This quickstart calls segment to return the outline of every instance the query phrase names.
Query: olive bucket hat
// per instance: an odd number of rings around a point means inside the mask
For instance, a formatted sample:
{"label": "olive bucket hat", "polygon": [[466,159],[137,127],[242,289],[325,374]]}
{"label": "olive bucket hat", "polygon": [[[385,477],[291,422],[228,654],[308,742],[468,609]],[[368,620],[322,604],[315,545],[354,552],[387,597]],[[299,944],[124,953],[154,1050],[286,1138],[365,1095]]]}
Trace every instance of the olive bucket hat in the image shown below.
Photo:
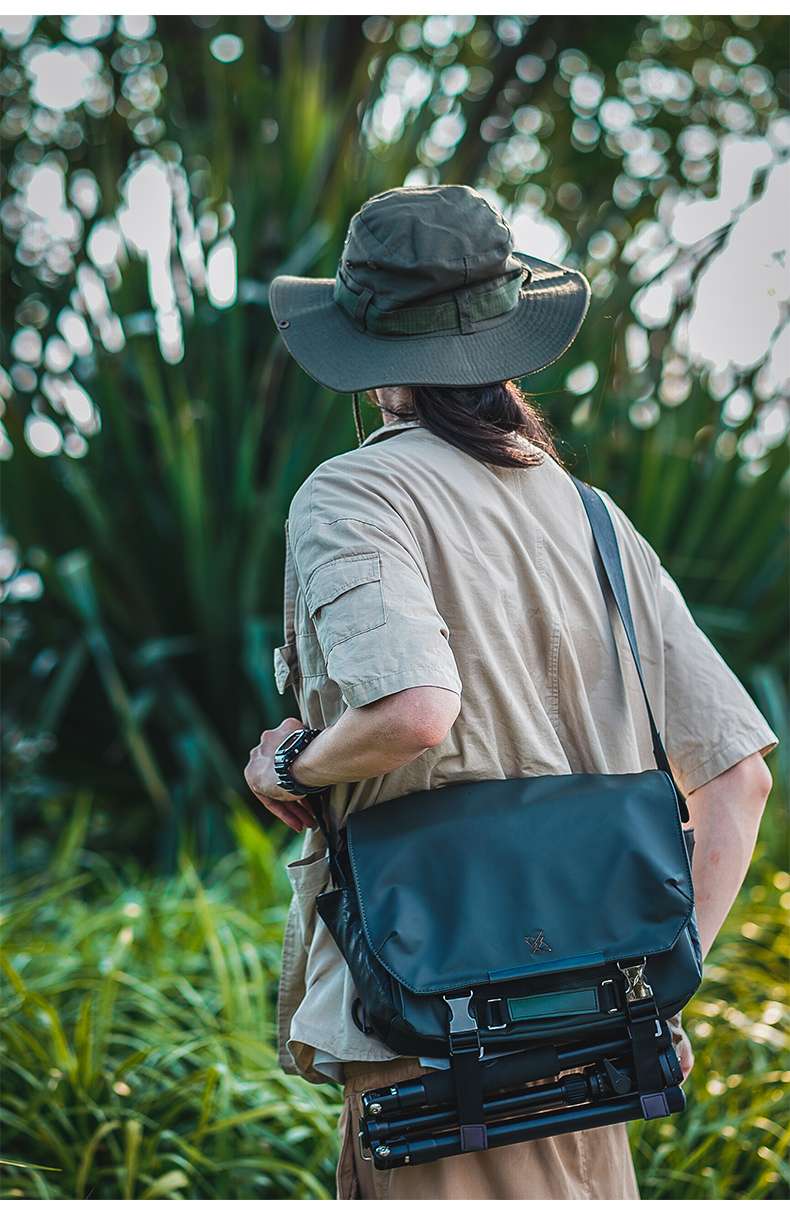
{"label": "olive bucket hat", "polygon": [[514,250],[512,233],[506,220],[479,191],[464,184],[394,188],[371,197],[351,219],[335,279],[276,276],[270,284],[269,301],[275,322],[289,352],[310,376],[333,391],[353,393],[390,385],[476,386],[518,378],[549,365],[563,354],[578,333],[589,305],[590,289],[580,272]]}

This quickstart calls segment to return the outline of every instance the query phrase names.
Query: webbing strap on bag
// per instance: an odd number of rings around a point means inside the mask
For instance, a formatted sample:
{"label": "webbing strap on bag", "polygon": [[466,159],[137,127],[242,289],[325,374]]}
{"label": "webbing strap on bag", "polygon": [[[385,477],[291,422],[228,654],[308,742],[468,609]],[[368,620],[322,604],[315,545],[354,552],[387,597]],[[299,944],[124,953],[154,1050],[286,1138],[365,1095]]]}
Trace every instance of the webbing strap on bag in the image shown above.
{"label": "webbing strap on bag", "polygon": [[455,1088],[460,1137],[463,1151],[487,1150],[488,1140],[483,1101],[483,1086],[482,1063],[478,1051],[473,1048],[451,1054],[450,1063]]}
{"label": "webbing strap on bag", "polygon": [[462,1149],[467,1151],[487,1149],[488,1142],[483,1103],[482,1050],[477,1020],[473,1012],[474,991],[470,991],[464,995],[452,997],[445,995],[444,1000],[449,1010],[449,1026],[448,1043],[450,1054],[450,1064],[455,1092]]}

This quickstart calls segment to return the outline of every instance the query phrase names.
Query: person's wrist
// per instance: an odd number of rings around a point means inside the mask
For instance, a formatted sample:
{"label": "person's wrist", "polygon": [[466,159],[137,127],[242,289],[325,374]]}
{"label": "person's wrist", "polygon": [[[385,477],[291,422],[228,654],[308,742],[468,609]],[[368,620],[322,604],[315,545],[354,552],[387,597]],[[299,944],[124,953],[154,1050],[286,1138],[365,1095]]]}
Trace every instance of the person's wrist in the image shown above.
{"label": "person's wrist", "polygon": [[294,771],[293,767],[301,754],[320,733],[320,729],[312,729],[304,727],[288,734],[275,749],[273,760],[274,769],[280,788],[297,796],[306,796],[316,793],[324,788],[324,784],[304,782]]}
{"label": "person's wrist", "polygon": [[326,778],[320,771],[312,767],[309,754],[314,742],[311,742],[307,749],[296,757],[292,763],[290,768],[292,776],[300,785],[308,787],[323,787],[328,785]]}

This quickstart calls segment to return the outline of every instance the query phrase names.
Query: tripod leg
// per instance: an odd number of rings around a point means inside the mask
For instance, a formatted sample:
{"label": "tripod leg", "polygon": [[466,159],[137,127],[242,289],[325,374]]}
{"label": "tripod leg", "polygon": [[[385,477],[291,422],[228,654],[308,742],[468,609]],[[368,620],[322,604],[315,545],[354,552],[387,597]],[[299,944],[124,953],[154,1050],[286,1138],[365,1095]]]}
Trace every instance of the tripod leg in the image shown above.
{"label": "tripod leg", "polygon": [[[618,1058],[631,1053],[631,1042],[625,1032],[609,1039],[559,1048],[543,1046],[482,1061],[483,1097],[542,1078],[553,1078],[562,1071],[586,1066],[606,1058]],[[451,1071],[437,1070],[404,1082],[366,1092],[362,1097],[363,1112],[376,1118],[417,1109],[443,1108],[455,1103],[455,1090]]]}
{"label": "tripod leg", "polygon": [[[540,1111],[555,1105],[579,1104],[610,1092],[602,1072],[594,1068],[587,1072],[567,1075],[553,1083],[527,1087],[484,1101],[483,1114],[486,1125],[512,1114],[524,1115],[527,1111]],[[363,1116],[361,1123],[364,1145],[395,1141],[401,1137],[409,1139],[459,1127],[460,1122],[457,1109],[451,1108],[425,1112],[418,1108],[413,1112],[379,1120]]]}
{"label": "tripod leg", "polygon": [[[488,1125],[488,1147],[493,1148],[555,1136],[567,1132],[590,1129],[640,1118],[643,1114],[639,1095],[635,1094],[583,1106],[540,1114]],[[439,1158],[451,1157],[464,1153],[459,1132],[455,1131],[417,1139],[378,1144],[372,1148],[374,1165],[382,1170],[401,1166],[432,1162]],[[685,1104],[684,1094],[678,1086],[666,1089],[667,1106],[670,1113],[682,1111]]]}

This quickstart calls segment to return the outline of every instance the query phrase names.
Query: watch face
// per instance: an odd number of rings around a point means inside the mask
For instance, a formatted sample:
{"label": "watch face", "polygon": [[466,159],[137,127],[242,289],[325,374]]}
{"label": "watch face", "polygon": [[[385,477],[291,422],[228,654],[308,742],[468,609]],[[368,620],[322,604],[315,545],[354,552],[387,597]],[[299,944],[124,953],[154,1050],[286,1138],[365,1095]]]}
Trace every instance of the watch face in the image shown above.
{"label": "watch face", "polygon": [[278,746],[275,753],[281,754],[287,751],[296,741],[302,734],[302,728],[289,734]]}

